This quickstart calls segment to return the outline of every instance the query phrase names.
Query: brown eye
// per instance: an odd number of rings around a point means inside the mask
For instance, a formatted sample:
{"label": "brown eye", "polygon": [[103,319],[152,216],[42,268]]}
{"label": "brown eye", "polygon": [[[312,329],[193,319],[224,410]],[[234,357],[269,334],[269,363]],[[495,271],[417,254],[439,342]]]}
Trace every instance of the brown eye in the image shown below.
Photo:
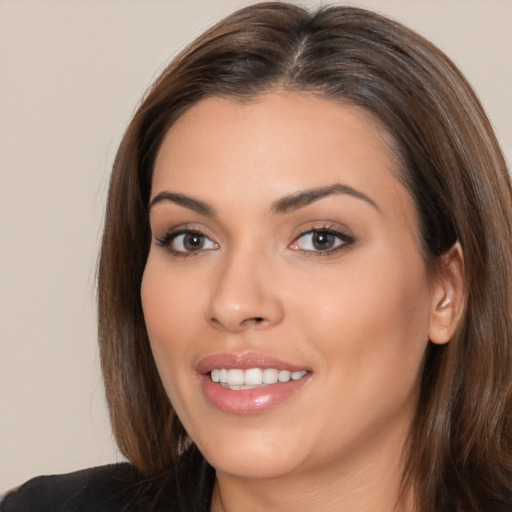
{"label": "brown eye", "polygon": [[320,250],[327,250],[331,249],[335,246],[336,242],[336,236],[331,233],[319,231],[312,234],[312,244],[315,249]]}
{"label": "brown eye", "polygon": [[196,233],[188,233],[183,235],[182,244],[184,249],[188,251],[196,251],[201,249],[204,243],[205,238],[203,235]]}
{"label": "brown eye", "polygon": [[317,229],[304,233],[296,239],[290,247],[291,249],[314,254],[328,254],[342,248],[353,244],[355,240],[351,237],[341,232],[328,229]]}
{"label": "brown eye", "polygon": [[196,252],[207,250],[217,249],[218,245],[205,235],[203,233],[192,231],[181,231],[181,232],[169,234],[166,238],[160,242],[161,246],[167,247],[170,252],[176,254],[184,255]]}

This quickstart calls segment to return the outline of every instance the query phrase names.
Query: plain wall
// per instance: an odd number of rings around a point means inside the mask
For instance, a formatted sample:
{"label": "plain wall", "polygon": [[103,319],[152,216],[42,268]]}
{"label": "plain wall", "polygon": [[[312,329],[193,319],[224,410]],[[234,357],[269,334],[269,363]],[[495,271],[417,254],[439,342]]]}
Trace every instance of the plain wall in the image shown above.
{"label": "plain wall", "polygon": [[[34,475],[63,472],[120,460],[109,427],[102,389],[96,340],[94,291],[96,260],[109,171],[119,139],[142,93],[170,57],[220,17],[249,2],[230,0],[0,0],[0,407],[0,493]],[[510,162],[512,151],[512,2],[508,0],[367,0],[351,4],[372,7],[409,25],[441,47],[467,75],[486,107]],[[304,1],[303,5],[317,5],[321,2]]]}

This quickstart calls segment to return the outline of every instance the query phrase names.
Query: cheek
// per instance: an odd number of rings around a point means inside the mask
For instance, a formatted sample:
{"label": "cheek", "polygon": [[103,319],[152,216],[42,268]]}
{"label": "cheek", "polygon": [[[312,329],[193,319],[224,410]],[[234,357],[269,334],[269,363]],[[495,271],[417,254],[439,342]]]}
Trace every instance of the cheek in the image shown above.
{"label": "cheek", "polygon": [[141,285],[141,298],[147,330],[154,359],[165,390],[174,409],[180,418],[187,419],[187,404],[193,400],[192,392],[193,388],[190,384],[190,376],[195,374],[193,366],[195,346],[190,343],[190,339],[202,339],[198,331],[200,323],[198,317],[199,298],[198,287],[183,279],[183,273],[171,273],[165,258],[153,257],[150,253]]}
{"label": "cheek", "polygon": [[[170,266],[166,258],[150,252],[144,273],[141,286],[141,297],[146,325],[150,339],[160,343],[170,337],[177,336],[185,330],[193,329],[197,322],[197,309],[201,300],[201,288],[196,281],[192,283],[187,274],[178,270],[170,271]],[[191,319],[194,314],[196,321]]]}
{"label": "cheek", "polygon": [[379,378],[391,377],[394,372],[410,381],[415,379],[418,374],[428,340],[428,331],[430,315],[430,296],[424,266],[418,254],[409,256],[362,260],[358,260],[357,264],[342,266],[325,276],[317,275],[306,282],[302,294],[290,293],[290,299],[295,301],[295,320],[304,332],[311,332],[311,338],[318,350],[324,353],[327,366],[333,367],[337,365],[352,377],[349,382],[373,382]]}
{"label": "cheek", "polygon": [[154,257],[150,254],[144,273],[141,288],[141,298],[145,320],[152,351],[159,371],[164,381],[164,385],[168,388],[168,381],[176,376],[176,370],[181,371],[188,367],[186,356],[189,347],[185,335],[190,336],[198,326],[197,315],[192,305],[197,304],[199,300],[197,288],[181,281],[179,274],[170,273],[166,262]]}

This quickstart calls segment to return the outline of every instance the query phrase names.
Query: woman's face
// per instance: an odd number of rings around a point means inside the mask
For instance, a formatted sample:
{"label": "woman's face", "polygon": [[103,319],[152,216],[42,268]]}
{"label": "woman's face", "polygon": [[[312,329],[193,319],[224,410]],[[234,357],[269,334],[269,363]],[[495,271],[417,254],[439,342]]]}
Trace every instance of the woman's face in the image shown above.
{"label": "woman's face", "polygon": [[142,283],[142,302],[152,350],[164,387],[184,427],[210,463],[221,473],[246,477],[272,477],[327,468],[341,470],[398,456],[417,404],[421,368],[428,339],[434,291],[420,253],[416,213],[410,196],[397,179],[397,169],[383,129],[361,110],[303,94],[272,93],[245,104],[218,98],[205,99],[186,112],[167,133],[158,155],[152,186],[150,220],[153,239]]}

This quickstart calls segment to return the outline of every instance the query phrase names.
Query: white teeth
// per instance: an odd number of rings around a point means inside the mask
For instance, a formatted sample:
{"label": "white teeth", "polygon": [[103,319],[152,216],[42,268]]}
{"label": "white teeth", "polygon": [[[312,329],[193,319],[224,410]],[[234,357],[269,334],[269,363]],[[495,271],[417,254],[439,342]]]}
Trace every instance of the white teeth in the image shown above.
{"label": "white teeth", "polygon": [[229,369],[227,372],[227,383],[230,385],[244,385],[244,371],[240,369]]}
{"label": "white teeth", "polygon": [[264,385],[274,384],[278,382],[285,383],[291,380],[298,380],[307,374],[306,370],[292,372],[285,370],[279,370],[272,368],[261,369],[259,368],[246,369],[248,370],[236,369],[213,369],[211,372],[211,381],[218,383],[225,384],[232,389],[249,389]]}
{"label": "white teeth", "polygon": [[289,371],[283,370],[279,372],[278,378],[279,382],[287,382],[289,381],[291,377],[291,372]]}
{"label": "white teeth", "polygon": [[263,383],[266,384],[273,384],[277,382],[278,380],[278,376],[279,372],[275,369],[268,368],[264,370],[263,371]]}
{"label": "white teeth", "polygon": [[242,384],[249,385],[261,385],[263,382],[263,372],[262,370],[258,368],[253,368],[255,369],[249,369],[245,371],[244,376],[244,383]]}

